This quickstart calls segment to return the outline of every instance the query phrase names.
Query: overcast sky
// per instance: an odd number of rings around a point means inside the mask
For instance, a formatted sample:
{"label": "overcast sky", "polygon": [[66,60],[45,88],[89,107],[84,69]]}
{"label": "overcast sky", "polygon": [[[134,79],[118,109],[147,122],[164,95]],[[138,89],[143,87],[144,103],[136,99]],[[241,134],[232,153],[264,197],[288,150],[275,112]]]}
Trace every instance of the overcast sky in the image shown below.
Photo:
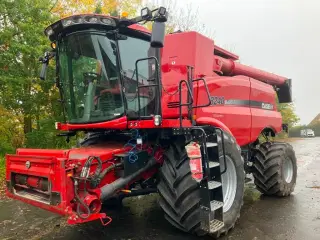
{"label": "overcast sky", "polygon": [[320,0],[192,0],[178,0],[179,4],[186,2],[190,2],[199,8],[201,22],[206,24],[207,28],[214,29],[214,39],[217,45],[230,47],[235,49],[235,53],[239,55],[242,63],[266,70],[293,79],[293,96],[297,114],[301,119],[301,123],[309,123],[320,111],[320,65]]}

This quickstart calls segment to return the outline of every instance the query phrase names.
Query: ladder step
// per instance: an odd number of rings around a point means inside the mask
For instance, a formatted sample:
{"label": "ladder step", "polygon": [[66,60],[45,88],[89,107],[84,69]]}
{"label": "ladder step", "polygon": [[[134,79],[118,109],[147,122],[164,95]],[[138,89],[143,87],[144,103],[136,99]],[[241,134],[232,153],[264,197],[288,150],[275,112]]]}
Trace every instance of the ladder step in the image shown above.
{"label": "ladder step", "polygon": [[209,181],[208,183],[208,187],[210,190],[220,187],[222,185],[221,182],[213,181]]}
{"label": "ladder step", "polygon": [[219,166],[221,164],[217,162],[214,162],[210,161],[209,164],[209,168],[214,168]]}
{"label": "ladder step", "polygon": [[215,219],[211,221],[210,222],[210,231],[208,232],[214,233],[218,231],[222,228],[224,227],[224,223],[221,221]]}
{"label": "ladder step", "polygon": [[207,142],[206,144],[207,148],[212,147],[218,146],[218,144],[216,143],[211,142]]}
{"label": "ladder step", "polygon": [[212,211],[214,211],[222,207],[223,207],[223,202],[218,201],[214,200],[210,202],[211,210]]}

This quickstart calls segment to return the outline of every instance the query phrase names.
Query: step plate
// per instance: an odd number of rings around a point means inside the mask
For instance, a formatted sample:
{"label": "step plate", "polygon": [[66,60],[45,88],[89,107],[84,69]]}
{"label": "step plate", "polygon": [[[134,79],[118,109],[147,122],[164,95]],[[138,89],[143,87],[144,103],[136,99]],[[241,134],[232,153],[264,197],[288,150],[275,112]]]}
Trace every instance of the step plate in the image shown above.
{"label": "step plate", "polygon": [[208,222],[202,222],[200,228],[204,231],[209,234],[211,234],[215,233],[220,230],[224,227],[224,223],[223,222],[216,219],[214,219]]}
{"label": "step plate", "polygon": [[210,224],[210,228],[209,232],[212,233],[214,233],[218,231],[222,228],[224,227],[224,223],[218,220],[215,219],[211,221]]}
{"label": "step plate", "polygon": [[215,147],[219,145],[216,143],[211,142],[207,142],[206,144],[207,148],[211,147]]}
{"label": "step plate", "polygon": [[211,211],[214,211],[222,207],[223,207],[223,202],[218,201],[214,200],[210,202]]}
{"label": "step plate", "polygon": [[214,162],[210,161],[209,164],[209,168],[214,168],[219,166],[221,165],[217,162]]}
{"label": "step plate", "polygon": [[220,187],[222,185],[221,182],[213,181],[209,181],[208,183],[208,187],[210,190]]}

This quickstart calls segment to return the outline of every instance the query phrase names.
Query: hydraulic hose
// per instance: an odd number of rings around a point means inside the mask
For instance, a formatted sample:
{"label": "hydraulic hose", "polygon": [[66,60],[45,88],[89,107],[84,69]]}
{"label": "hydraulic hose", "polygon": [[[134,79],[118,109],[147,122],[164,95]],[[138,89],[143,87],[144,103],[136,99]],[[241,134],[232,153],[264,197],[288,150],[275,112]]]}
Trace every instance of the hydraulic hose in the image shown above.
{"label": "hydraulic hose", "polygon": [[101,195],[100,197],[101,201],[105,200],[109,198],[118,190],[124,187],[130,182],[149,169],[155,165],[156,165],[157,162],[155,158],[151,158],[145,166],[134,173],[130,175],[123,178],[120,178],[115,181],[112,183],[105,186],[100,189],[101,191]]}
{"label": "hydraulic hose", "polygon": [[98,165],[94,174],[92,177],[93,182],[94,181],[97,180],[100,175],[102,168],[102,162],[100,158],[95,156],[90,156],[86,161],[84,165],[80,174],[80,177],[84,178],[88,178],[90,173],[90,168],[94,160],[97,160],[98,164]]}
{"label": "hydraulic hose", "polygon": [[[81,199],[78,194],[78,180],[75,180],[74,185],[75,197],[78,202],[76,211],[79,218],[83,219],[84,220],[88,218],[90,216],[91,212],[89,206],[86,205]],[[82,213],[80,211],[80,205],[81,205],[85,208],[87,212],[85,216],[82,216]]]}
{"label": "hydraulic hose", "polygon": [[[91,181],[95,181],[99,178],[102,168],[102,162],[100,158],[99,157],[91,156],[86,160],[86,161],[84,165],[80,174],[81,177],[87,179],[89,176],[90,172],[90,168],[94,160],[97,160],[98,164],[98,165],[94,174]],[[78,202],[76,211],[79,218],[83,219],[83,220],[88,218],[91,214],[91,210],[90,210],[89,206],[87,206],[79,196],[78,193],[78,180],[75,180],[74,185],[75,197]],[[87,212],[85,216],[82,216],[82,214],[80,210],[80,205],[82,205],[86,211]]]}
{"label": "hydraulic hose", "polygon": [[114,169],[118,167],[120,167],[124,164],[122,163],[116,163],[118,164],[113,164],[107,168],[102,171],[99,176],[99,178],[100,180],[104,178],[106,175],[108,173]]}
{"label": "hydraulic hose", "polygon": [[117,164],[113,164],[102,171],[99,175],[99,176],[91,180],[90,183],[92,188],[96,188],[100,183],[100,182],[107,174],[113,170],[118,167],[120,167],[124,164],[122,163],[115,163]]}

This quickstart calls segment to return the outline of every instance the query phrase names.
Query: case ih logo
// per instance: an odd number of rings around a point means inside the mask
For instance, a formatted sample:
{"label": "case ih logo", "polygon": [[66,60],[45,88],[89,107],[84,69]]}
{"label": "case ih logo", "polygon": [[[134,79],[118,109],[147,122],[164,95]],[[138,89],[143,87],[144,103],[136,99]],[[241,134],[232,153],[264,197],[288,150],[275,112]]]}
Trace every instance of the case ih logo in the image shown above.
{"label": "case ih logo", "polygon": [[266,103],[262,103],[261,107],[264,109],[268,109],[269,110],[273,109],[273,105],[271,104]]}

